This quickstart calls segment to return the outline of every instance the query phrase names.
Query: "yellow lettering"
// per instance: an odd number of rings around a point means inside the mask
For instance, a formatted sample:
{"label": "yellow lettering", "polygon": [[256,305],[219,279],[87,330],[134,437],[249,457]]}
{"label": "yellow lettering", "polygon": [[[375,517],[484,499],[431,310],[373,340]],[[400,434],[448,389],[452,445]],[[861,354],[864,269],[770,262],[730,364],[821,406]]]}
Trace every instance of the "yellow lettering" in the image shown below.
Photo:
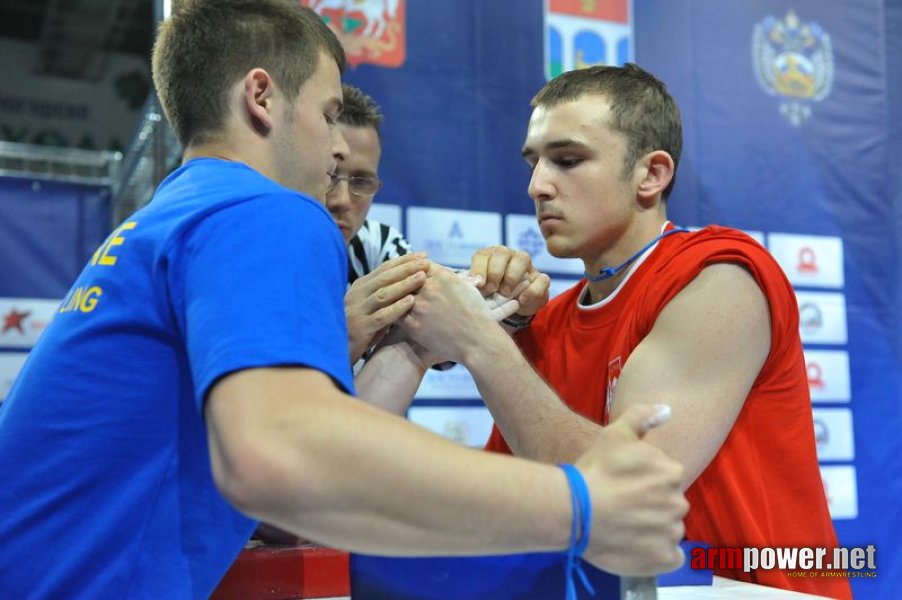
{"label": "yellow lettering", "polygon": [[99,300],[99,298],[102,294],[102,289],[97,286],[93,286],[86,291],[80,306],[81,312],[88,313],[94,310]]}
{"label": "yellow lettering", "polygon": [[76,288],[72,293],[67,304],[65,308],[62,312],[69,312],[77,308],[81,301],[82,295],[82,288]]}
{"label": "yellow lettering", "polygon": [[111,241],[119,232],[119,230],[115,230],[111,236],[101,244],[92,256],[91,265],[95,266],[100,258],[107,250]]}
{"label": "yellow lettering", "polygon": [[70,294],[65,301],[65,305],[59,309],[59,313],[65,313],[75,311],[86,313],[92,312],[96,307],[103,292],[99,286],[93,286],[86,289],[82,287],[75,288]]}
{"label": "yellow lettering", "polygon": [[[103,266],[115,266],[118,257],[109,254],[112,247],[121,245],[125,242],[125,238],[120,235],[123,231],[134,229],[138,222],[131,221],[122,225],[116,232],[112,238],[108,241],[98,263]],[[91,264],[95,264],[93,260]]]}

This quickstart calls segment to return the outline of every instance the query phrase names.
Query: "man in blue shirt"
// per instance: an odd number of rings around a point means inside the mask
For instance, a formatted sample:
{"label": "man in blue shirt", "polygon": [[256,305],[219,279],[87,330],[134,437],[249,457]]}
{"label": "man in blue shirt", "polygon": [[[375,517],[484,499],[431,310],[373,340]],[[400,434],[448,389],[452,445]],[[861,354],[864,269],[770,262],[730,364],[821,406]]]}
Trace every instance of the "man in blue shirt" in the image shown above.
{"label": "man in blue shirt", "polygon": [[[318,542],[363,552],[416,555],[551,551],[569,546],[572,504],[564,472],[553,466],[466,450],[354,398],[342,299],[348,277],[344,239],[321,203],[347,146],[336,125],[342,105],[340,75],[345,56],[335,37],[314,13],[282,0],[194,0],[183,2],[160,29],[153,56],[154,82],[164,108],[185,149],[185,163],[161,184],[152,202],[115,230],[87,264],[29,357],[0,413],[0,598],[207,598],[260,519]],[[595,506],[587,558],[600,566],[628,573],[652,573],[677,566],[685,502],[677,490],[681,469],[639,438],[660,419],[652,407],[632,411],[599,436],[597,444],[578,461]],[[498,327],[485,307],[481,327]]]}

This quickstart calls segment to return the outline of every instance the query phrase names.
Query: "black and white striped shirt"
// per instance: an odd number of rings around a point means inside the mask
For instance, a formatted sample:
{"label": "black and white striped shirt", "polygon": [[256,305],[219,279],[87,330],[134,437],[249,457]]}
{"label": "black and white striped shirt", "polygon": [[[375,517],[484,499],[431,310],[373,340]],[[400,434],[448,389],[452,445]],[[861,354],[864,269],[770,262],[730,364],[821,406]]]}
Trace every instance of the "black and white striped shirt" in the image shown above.
{"label": "black and white striped shirt", "polygon": [[369,273],[383,263],[391,259],[408,254],[411,250],[409,243],[398,230],[388,225],[372,220],[365,220],[358,232],[350,241],[348,245],[348,287],[357,279]]}

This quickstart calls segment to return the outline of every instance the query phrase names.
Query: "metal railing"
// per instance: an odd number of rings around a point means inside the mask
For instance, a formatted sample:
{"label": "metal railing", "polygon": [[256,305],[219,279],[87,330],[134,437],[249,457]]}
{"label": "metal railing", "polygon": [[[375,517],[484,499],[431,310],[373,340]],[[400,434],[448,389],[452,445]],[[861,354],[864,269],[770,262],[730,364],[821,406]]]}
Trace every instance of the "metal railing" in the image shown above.
{"label": "metal railing", "polygon": [[152,93],[147,99],[133,139],[124,155],[118,177],[113,183],[113,226],[117,225],[150,200],[157,186],[167,174],[179,164],[181,159],[181,147],[171,127],[166,120],[159,106],[156,95]]}
{"label": "metal railing", "polygon": [[119,178],[120,166],[123,156],[120,152],[86,150],[70,148],[61,148],[0,141],[0,176],[10,176],[79,183],[91,185],[110,186]]}
{"label": "metal railing", "polygon": [[116,226],[149,201],[159,183],[181,161],[181,146],[159,107],[155,94],[151,94],[146,102],[134,136],[125,153],[64,148],[0,141],[0,175],[76,183],[109,187],[112,191],[113,203],[111,228]]}

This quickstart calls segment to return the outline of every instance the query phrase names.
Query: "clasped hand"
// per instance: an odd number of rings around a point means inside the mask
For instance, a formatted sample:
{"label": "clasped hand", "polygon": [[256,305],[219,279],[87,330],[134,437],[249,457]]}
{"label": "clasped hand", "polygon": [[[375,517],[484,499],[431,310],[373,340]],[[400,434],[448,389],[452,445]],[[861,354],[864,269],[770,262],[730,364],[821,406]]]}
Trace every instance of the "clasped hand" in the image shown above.
{"label": "clasped hand", "polygon": [[500,331],[496,323],[520,311],[519,296],[529,287],[530,281],[526,276],[511,290],[509,296],[498,292],[492,292],[485,295],[477,286],[484,284],[483,277],[466,272],[456,273],[444,267],[434,264],[428,271],[428,279],[417,294],[414,305],[400,324],[403,331],[417,344],[429,351],[431,355],[458,362],[465,362],[464,357],[468,350],[478,346],[485,335]]}
{"label": "clasped hand", "polygon": [[482,249],[474,254],[469,272],[456,273],[430,261],[421,253],[403,256],[385,263],[371,273],[357,280],[346,293],[345,305],[349,334],[349,346],[352,362],[356,362],[367,350],[380,342],[394,323],[402,324],[383,344],[397,343],[409,339],[417,343],[411,344],[426,365],[446,359],[460,361],[466,350],[479,342],[479,336],[498,329],[492,324],[515,314],[522,316],[531,316],[548,301],[549,277],[534,268],[528,254],[501,246]]}

